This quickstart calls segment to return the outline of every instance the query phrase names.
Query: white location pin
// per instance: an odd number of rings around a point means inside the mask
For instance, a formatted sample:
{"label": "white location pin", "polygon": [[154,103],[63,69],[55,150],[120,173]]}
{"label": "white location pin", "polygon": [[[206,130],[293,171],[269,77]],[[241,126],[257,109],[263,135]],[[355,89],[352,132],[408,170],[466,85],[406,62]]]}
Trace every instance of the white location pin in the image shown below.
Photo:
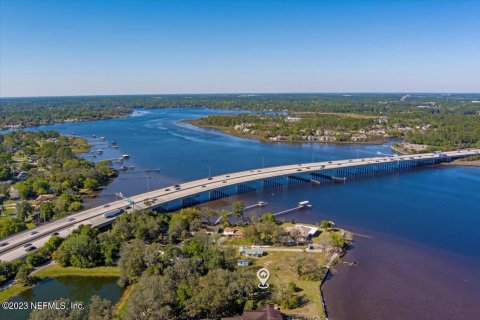
{"label": "white location pin", "polygon": [[260,284],[257,286],[261,289],[265,289],[269,287],[269,283],[268,285],[267,282],[270,276],[270,274],[269,270],[265,268],[262,268],[257,271],[257,276],[260,281]]}

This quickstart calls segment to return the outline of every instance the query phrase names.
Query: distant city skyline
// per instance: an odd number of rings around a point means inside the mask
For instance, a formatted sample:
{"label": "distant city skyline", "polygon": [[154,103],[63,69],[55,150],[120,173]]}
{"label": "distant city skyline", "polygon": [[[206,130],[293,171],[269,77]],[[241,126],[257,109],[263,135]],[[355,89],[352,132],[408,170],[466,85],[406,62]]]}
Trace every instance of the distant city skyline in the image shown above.
{"label": "distant city skyline", "polygon": [[474,1],[12,1],[0,0],[0,97],[166,94],[234,93],[352,93],[371,92],[420,93],[480,93],[480,43],[477,39],[480,32],[480,1]]}

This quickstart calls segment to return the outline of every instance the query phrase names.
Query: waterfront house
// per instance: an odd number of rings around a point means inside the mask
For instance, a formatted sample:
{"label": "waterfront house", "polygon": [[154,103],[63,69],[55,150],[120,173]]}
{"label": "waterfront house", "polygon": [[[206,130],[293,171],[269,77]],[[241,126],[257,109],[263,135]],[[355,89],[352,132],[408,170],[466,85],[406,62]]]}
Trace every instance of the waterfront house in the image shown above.
{"label": "waterfront house", "polygon": [[318,228],[317,227],[299,224],[298,224],[293,227],[289,227],[285,228],[285,232],[289,235],[291,235],[295,234],[296,239],[297,238],[296,242],[301,243],[307,242],[311,240],[311,238],[315,236],[318,232]]}

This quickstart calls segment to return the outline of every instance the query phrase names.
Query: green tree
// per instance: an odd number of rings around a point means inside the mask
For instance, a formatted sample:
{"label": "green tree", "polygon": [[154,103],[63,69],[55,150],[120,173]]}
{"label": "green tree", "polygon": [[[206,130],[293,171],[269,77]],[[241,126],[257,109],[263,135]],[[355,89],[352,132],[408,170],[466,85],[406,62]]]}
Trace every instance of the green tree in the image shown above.
{"label": "green tree", "polygon": [[16,204],[17,218],[21,220],[24,220],[33,213],[34,210],[31,204],[27,201],[21,201]]}
{"label": "green tree", "polygon": [[232,207],[231,208],[233,215],[239,218],[241,217],[243,221],[244,217],[245,206],[244,203],[241,201],[236,201],[232,203]]}
{"label": "green tree", "polygon": [[114,318],[113,308],[110,301],[107,299],[103,299],[95,294],[91,299],[89,304],[88,311],[86,318],[86,320],[110,320]]}
{"label": "green tree", "polygon": [[68,299],[60,298],[62,299],[51,301],[60,307],[51,309],[50,308],[40,309],[35,309],[30,313],[29,320],[84,320],[84,313],[82,309],[76,308],[69,308],[72,302]]}
{"label": "green tree", "polygon": [[262,215],[262,220],[264,221],[276,223],[276,221],[275,216],[271,213],[266,213]]}
{"label": "green tree", "polygon": [[293,287],[285,283],[285,284],[280,285],[275,287],[273,296],[275,303],[281,306],[281,308],[286,309],[294,309],[300,307],[300,299],[296,294],[295,296],[295,291]]}
{"label": "green tree", "polygon": [[46,202],[42,202],[40,206],[40,217],[43,221],[47,221],[51,219],[54,215],[55,213],[54,208],[55,210],[55,203],[51,201],[44,201]]}
{"label": "green tree", "polygon": [[92,191],[96,190],[99,186],[99,184],[97,180],[92,178],[86,178],[84,182],[84,188],[85,188]]}
{"label": "green tree", "polygon": [[32,284],[32,279],[30,276],[31,269],[25,264],[21,264],[19,268],[16,275],[15,280],[23,286],[28,286]]}
{"label": "green tree", "polygon": [[70,237],[63,241],[57,250],[53,255],[53,258],[63,266],[73,266],[83,268],[90,268],[99,265],[102,261],[101,248],[98,242],[97,235],[98,231],[92,229],[88,226],[81,225],[78,229],[74,231]]}
{"label": "green tree", "polygon": [[120,258],[118,263],[120,270],[120,275],[121,279],[120,283],[128,284],[129,283],[136,282],[140,277],[143,272],[147,267],[144,261],[144,257],[145,245],[143,241],[139,240],[134,240],[130,243],[124,243],[120,250]]}

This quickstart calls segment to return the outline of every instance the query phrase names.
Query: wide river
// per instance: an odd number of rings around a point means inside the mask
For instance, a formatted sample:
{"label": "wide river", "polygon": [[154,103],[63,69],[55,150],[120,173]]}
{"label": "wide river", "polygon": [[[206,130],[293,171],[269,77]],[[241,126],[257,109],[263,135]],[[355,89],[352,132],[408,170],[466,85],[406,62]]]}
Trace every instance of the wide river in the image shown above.
{"label": "wide river", "polygon": [[[334,220],[338,226],[355,232],[353,247],[344,260],[358,262],[358,267],[350,267],[345,264],[336,267],[336,273],[323,285],[330,319],[476,319],[480,313],[480,168],[448,166],[437,166],[332,185],[290,187],[282,191],[267,191],[241,197],[247,204],[266,199],[270,204],[265,210],[274,212],[293,207],[300,200],[310,200],[314,208],[285,217],[300,222],[318,222],[323,219]],[[229,112],[204,109],[160,109],[147,111],[139,109],[132,116],[120,119],[91,122],[61,124],[35,128],[34,130],[54,129],[64,133],[91,137],[96,134],[97,139],[89,139],[95,149],[102,148],[104,153],[95,160],[115,158],[125,153],[132,157],[122,165],[135,168],[120,175],[103,193],[103,198],[91,204],[108,201],[115,192],[130,195],[176,182],[180,182],[217,174],[267,166],[336,159],[373,156],[392,153],[388,145],[340,145],[264,143],[226,135],[213,130],[207,130],[180,123],[184,119],[192,119],[211,114]],[[107,145],[115,140],[120,148],[114,149]],[[226,201],[218,201],[215,206],[227,205]],[[99,140],[100,136],[106,137],[106,143]],[[144,169],[160,169],[150,173]]]}

